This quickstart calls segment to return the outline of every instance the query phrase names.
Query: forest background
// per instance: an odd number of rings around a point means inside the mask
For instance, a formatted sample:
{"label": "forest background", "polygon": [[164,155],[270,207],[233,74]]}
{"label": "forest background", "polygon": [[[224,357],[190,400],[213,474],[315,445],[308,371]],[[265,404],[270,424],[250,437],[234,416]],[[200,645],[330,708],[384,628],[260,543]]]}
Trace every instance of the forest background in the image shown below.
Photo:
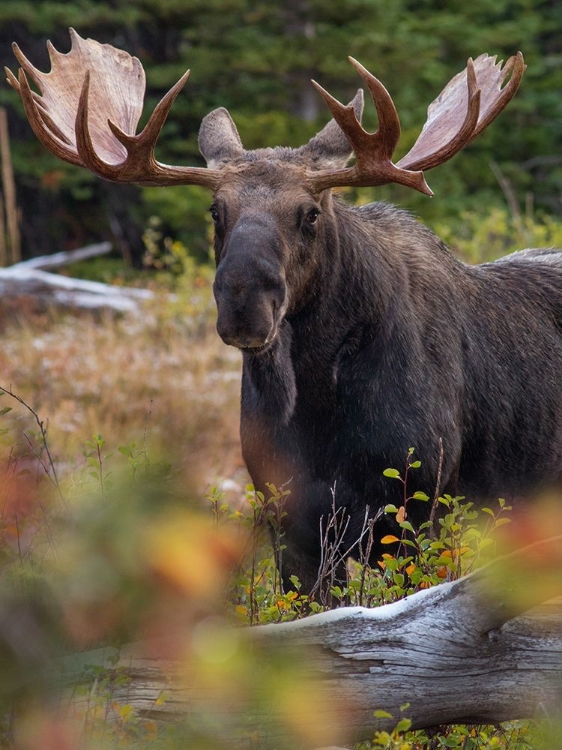
{"label": "forest background", "polygon": [[[538,218],[560,216],[562,204],[562,4],[553,0],[391,0],[272,0],[263,3],[246,0],[58,0],[3,0],[0,4],[0,63],[16,68],[10,45],[15,40],[39,69],[50,70],[44,41],[50,39],[58,50],[69,51],[68,26],[73,26],[81,35],[120,47],[140,58],[148,76],[145,119],[160,98],[189,66],[192,78],[176,102],[156,150],[162,162],[183,165],[203,165],[197,146],[197,130],[204,115],[215,107],[226,106],[236,121],[246,148],[303,144],[329,119],[327,109],[309,82],[312,77],[343,101],[350,100],[360,82],[346,56],[353,55],[384,82],[394,99],[403,125],[400,154],[412,145],[425,120],[427,107],[451,77],[465,66],[467,58],[486,52],[504,59],[522,49],[528,68],[520,91],[505,113],[466,152],[429,176],[436,197],[432,200],[397,186],[351,192],[350,200],[386,199],[404,206],[437,229],[467,213],[485,215],[496,206]],[[114,185],[57,160],[38,143],[26,122],[20,100],[7,85],[0,87],[0,104],[8,110],[24,257],[40,255],[109,239],[124,257],[138,266],[145,251],[144,235],[152,217],[157,216],[162,234],[181,241],[198,261],[209,260],[209,225],[205,219],[210,196],[195,186],[167,190]],[[366,113],[367,127],[377,127],[373,106]]]}

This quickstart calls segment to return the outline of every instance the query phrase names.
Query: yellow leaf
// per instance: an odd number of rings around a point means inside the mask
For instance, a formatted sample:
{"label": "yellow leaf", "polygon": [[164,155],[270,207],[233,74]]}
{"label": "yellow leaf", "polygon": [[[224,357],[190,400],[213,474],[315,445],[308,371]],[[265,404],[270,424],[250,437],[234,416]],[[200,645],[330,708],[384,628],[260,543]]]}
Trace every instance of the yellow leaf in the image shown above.
{"label": "yellow leaf", "polygon": [[383,544],[389,544],[401,541],[394,535],[386,535],[380,540],[382,545]]}
{"label": "yellow leaf", "polygon": [[128,704],[126,704],[119,709],[119,714],[121,718],[123,721],[127,721],[133,713],[133,709],[132,705]]}

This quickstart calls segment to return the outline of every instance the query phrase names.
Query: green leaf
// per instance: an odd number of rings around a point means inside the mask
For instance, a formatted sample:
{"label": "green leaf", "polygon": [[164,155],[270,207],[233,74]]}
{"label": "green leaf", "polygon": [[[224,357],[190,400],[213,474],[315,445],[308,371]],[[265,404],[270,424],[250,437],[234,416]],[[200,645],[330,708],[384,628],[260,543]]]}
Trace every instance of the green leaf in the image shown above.
{"label": "green leaf", "polygon": [[408,539],[402,539],[401,542],[404,545],[409,546],[413,548],[417,548],[417,545],[412,541]]}
{"label": "green leaf", "polygon": [[11,411],[12,411],[12,407],[4,407],[4,408],[0,410],[0,416],[3,416]]}
{"label": "green leaf", "polygon": [[417,491],[412,495],[412,499],[420,500],[423,501],[427,501],[431,498],[425,493],[421,491]]}
{"label": "green leaf", "polygon": [[398,512],[398,508],[394,505],[393,504],[389,504],[385,506],[384,511],[386,513],[396,513]]}
{"label": "green leaf", "polygon": [[392,468],[388,468],[383,471],[383,475],[390,478],[396,478],[400,479],[401,478],[400,473],[397,469]]}
{"label": "green leaf", "polygon": [[386,711],[382,710],[375,710],[374,713],[375,718],[388,718],[392,719],[393,715],[390,713]]}
{"label": "green leaf", "polygon": [[397,733],[402,733],[407,732],[410,728],[412,724],[411,720],[406,718],[402,718],[397,724],[394,731]]}
{"label": "green leaf", "polygon": [[404,521],[399,524],[400,527],[409,531],[413,533],[415,533],[415,531],[412,525],[409,521]]}
{"label": "green leaf", "polygon": [[416,460],[410,464],[410,468],[417,468],[421,467],[421,462],[420,460]]}

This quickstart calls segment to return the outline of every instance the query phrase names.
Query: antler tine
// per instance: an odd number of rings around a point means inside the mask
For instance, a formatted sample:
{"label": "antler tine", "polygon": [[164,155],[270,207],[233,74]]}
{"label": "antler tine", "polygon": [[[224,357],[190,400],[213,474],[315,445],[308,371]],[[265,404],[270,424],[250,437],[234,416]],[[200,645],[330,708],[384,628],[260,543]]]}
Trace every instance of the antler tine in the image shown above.
{"label": "antler tine", "polygon": [[125,147],[133,148],[140,143],[149,145],[153,148],[176,98],[185,85],[190,75],[190,70],[187,70],[178,81],[162,98],[156,106],[142,132],[137,136],[132,136],[126,133],[111,121],[108,121],[108,125],[115,136]]}
{"label": "antler tine", "polygon": [[398,114],[393,101],[389,93],[383,84],[362,65],[352,57],[348,57],[349,60],[359,73],[367,85],[372,97],[377,111],[378,119],[378,129],[376,135],[379,142],[381,150],[384,150],[386,156],[390,159],[394,153],[400,137],[401,128]]}
{"label": "antler tine", "polygon": [[[82,38],[71,28],[72,47],[68,54],[60,54],[51,43],[47,45],[51,62],[51,73],[45,74],[35,70],[16,45],[13,50],[22,67],[18,80],[7,71],[9,83],[20,93],[30,124],[41,142],[58,156],[74,164],[85,166],[104,179],[148,185],[194,184],[214,189],[220,179],[220,171],[203,168],[170,166],[157,162],[154,156],[154,147],[174,101],[189,77],[188,70],[158,104],[141,133],[136,136],[135,131],[141,113],[145,84],[144,72],[138,59],[109,45]],[[41,89],[41,97],[32,92],[26,77],[26,72]]]}
{"label": "antler tine", "polygon": [[356,116],[354,108],[351,104],[345,106],[328,92],[319,84],[315,80],[311,80],[312,84],[321,95],[329,108],[335,120],[345,134],[353,150],[359,142],[364,131]]}
{"label": "antler tine", "polygon": [[42,86],[43,74],[33,66],[23,53],[17,43],[13,41],[12,46],[13,52],[20,66],[36,85],[42,90]]}
{"label": "antler tine", "polygon": [[[6,75],[6,79],[9,85],[16,91],[20,94],[20,85],[18,80],[7,66],[4,66],[4,71]],[[36,104],[41,108],[43,107],[42,101],[40,96],[34,92],[32,92],[32,96]]]}
{"label": "antler tine", "polygon": [[6,79],[10,86],[19,93],[20,85],[19,87],[19,82],[17,79],[8,67],[4,65],[4,71],[6,75]]}

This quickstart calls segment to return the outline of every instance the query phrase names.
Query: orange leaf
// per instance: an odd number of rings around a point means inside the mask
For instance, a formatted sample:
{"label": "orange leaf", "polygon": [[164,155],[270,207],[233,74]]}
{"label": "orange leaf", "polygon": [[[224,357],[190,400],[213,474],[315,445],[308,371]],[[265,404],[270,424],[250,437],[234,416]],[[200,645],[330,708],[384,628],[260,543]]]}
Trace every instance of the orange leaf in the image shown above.
{"label": "orange leaf", "polygon": [[406,506],[401,506],[398,510],[396,514],[396,519],[397,523],[400,523],[407,519],[407,515],[405,507]]}
{"label": "orange leaf", "polygon": [[386,535],[380,540],[381,544],[389,544],[400,541],[396,536],[392,535]]}

